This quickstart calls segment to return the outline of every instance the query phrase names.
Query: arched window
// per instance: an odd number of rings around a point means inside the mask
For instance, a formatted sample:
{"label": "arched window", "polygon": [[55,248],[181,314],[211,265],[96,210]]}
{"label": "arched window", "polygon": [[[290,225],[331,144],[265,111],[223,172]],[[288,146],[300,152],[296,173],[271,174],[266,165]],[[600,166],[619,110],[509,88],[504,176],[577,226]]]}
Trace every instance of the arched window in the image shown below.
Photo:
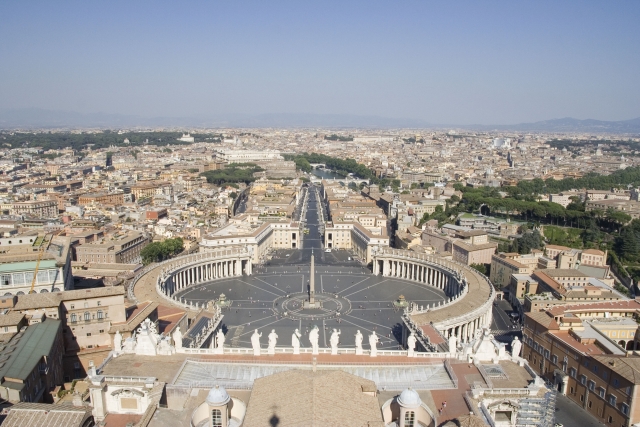
{"label": "arched window", "polygon": [[408,411],[406,412],[405,413],[405,427],[414,427],[415,423],[415,412],[413,411]]}
{"label": "arched window", "polygon": [[84,315],[84,320],[86,321],[90,321],[91,317],[90,313],[89,312],[85,312]]}
{"label": "arched window", "polygon": [[103,311],[101,310],[100,309],[97,313],[97,318],[98,320],[102,320],[103,318]]}
{"label": "arched window", "polygon": [[77,321],[77,315],[74,313],[72,313],[70,317],[71,321],[71,323],[76,323]]}
{"label": "arched window", "polygon": [[222,417],[222,413],[220,409],[213,409],[212,412],[212,427],[221,427],[223,426],[222,421],[223,423]]}

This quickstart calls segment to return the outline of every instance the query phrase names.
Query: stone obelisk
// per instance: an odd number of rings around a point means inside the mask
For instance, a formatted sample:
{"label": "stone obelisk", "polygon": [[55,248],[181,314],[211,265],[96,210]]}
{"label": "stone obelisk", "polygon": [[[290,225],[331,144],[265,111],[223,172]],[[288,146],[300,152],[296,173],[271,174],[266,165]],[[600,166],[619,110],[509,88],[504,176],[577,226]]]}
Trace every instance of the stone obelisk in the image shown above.
{"label": "stone obelisk", "polygon": [[321,303],[315,300],[315,276],[314,255],[312,250],[312,253],[310,267],[309,292],[309,300],[304,302],[304,308],[321,308]]}
{"label": "stone obelisk", "polygon": [[312,252],[310,267],[310,279],[309,284],[310,282],[309,293],[309,305],[312,307],[316,306],[315,305],[315,286],[314,281],[315,277],[314,270],[314,255],[312,250]]}

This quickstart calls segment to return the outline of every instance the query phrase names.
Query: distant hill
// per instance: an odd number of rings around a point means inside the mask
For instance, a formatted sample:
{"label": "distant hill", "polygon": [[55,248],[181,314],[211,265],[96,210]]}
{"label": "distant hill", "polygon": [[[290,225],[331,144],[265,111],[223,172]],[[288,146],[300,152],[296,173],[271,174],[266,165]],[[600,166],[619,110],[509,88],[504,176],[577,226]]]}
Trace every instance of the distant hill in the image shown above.
{"label": "distant hill", "polygon": [[626,133],[635,134],[640,133],[640,117],[635,119],[620,121],[603,121],[591,119],[582,120],[571,118],[565,118],[548,120],[530,123],[524,123],[512,125],[499,125],[495,126],[479,125],[464,126],[463,128],[469,129],[486,130],[510,130],[524,132],[568,132],[591,133]]}
{"label": "distant hill", "polygon": [[94,127],[106,129],[140,127],[227,127],[262,128],[267,127],[344,128],[395,129],[404,128],[417,129],[421,128],[442,129],[456,128],[461,129],[490,131],[547,132],[617,133],[640,134],[640,118],[621,121],[603,121],[590,119],[582,120],[571,118],[566,118],[510,125],[435,125],[419,119],[403,119],[383,117],[336,114],[292,114],[282,113],[251,115],[246,114],[206,115],[186,117],[146,117],[131,115],[96,113],[85,114],[76,112],[56,111],[34,108],[0,111],[0,129],[27,128],[33,129],[42,128],[73,128]]}

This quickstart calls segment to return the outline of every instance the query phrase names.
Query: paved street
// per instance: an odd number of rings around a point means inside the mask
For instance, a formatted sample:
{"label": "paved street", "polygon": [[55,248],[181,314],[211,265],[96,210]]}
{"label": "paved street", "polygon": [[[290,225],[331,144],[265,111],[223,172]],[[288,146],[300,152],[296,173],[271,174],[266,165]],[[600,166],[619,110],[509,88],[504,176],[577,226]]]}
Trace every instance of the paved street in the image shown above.
{"label": "paved street", "polygon": [[565,396],[558,395],[556,405],[556,423],[561,423],[565,427],[602,427],[606,425],[599,422],[578,405]]}
{"label": "paved street", "polygon": [[506,300],[499,300],[494,303],[493,310],[493,319],[491,327],[493,333],[497,340],[507,343],[511,342],[516,335],[521,340],[522,336],[520,325],[520,323],[511,316],[513,309],[510,303]]}

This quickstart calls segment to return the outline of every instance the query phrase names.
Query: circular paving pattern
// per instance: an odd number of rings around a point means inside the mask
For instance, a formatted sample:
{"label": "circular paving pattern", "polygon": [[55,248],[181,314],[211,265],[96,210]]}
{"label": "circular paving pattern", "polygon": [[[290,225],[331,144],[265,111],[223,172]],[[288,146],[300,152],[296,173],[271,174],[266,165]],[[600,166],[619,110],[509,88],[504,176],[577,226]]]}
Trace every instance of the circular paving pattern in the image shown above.
{"label": "circular paving pattern", "polygon": [[275,314],[288,318],[299,320],[311,320],[336,319],[351,312],[351,304],[349,300],[336,294],[315,293],[314,299],[317,306],[316,308],[310,308],[305,305],[309,303],[309,295],[306,293],[296,293],[274,299],[273,310]]}

